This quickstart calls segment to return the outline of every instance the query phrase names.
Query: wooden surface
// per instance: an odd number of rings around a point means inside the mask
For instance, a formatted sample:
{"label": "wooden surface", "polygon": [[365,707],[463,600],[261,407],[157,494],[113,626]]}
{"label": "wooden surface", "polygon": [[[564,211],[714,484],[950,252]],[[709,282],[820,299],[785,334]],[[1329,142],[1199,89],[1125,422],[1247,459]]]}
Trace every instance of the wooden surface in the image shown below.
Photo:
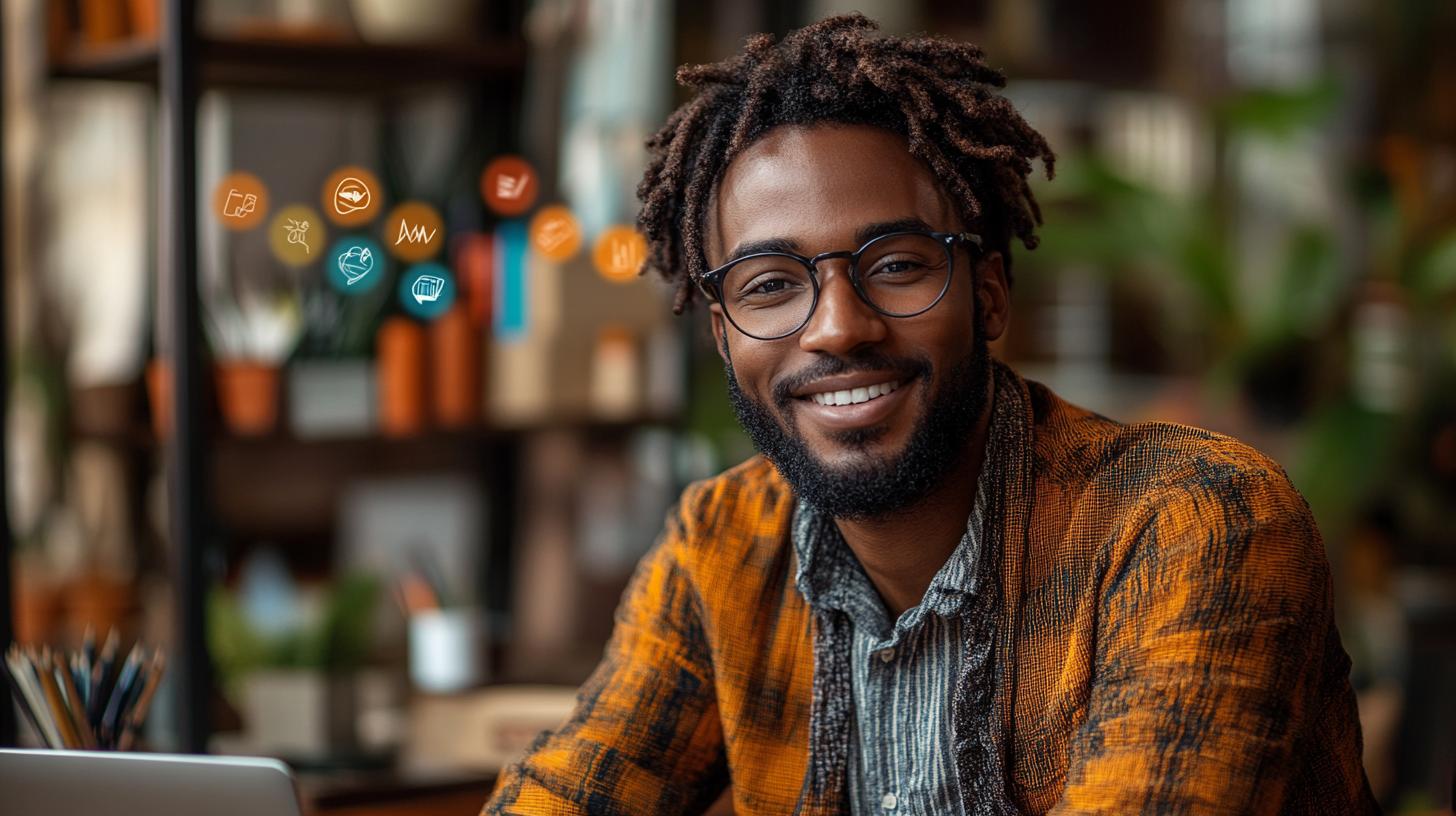
{"label": "wooden surface", "polygon": [[305,816],[477,816],[496,782],[494,776],[464,772],[422,776],[390,771],[343,775],[298,775],[298,787]]}

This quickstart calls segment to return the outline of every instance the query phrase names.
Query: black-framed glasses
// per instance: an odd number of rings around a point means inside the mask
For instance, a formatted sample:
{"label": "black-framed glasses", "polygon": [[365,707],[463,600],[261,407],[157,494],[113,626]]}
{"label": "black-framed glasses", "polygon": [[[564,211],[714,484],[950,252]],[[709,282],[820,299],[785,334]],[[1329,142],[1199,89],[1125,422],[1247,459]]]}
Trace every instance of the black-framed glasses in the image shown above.
{"label": "black-framed glasses", "polygon": [[726,316],[739,332],[759,340],[776,340],[792,334],[805,327],[817,306],[820,290],[816,264],[827,259],[847,258],[850,262],[850,280],[861,299],[877,311],[891,317],[912,317],[933,308],[948,290],[954,266],[955,249],[968,243],[981,248],[981,236],[965,233],[916,232],[895,232],[872,239],[857,251],[824,252],[811,258],[791,253],[769,252],[747,255],[706,273],[698,283],[705,295],[721,305]]}

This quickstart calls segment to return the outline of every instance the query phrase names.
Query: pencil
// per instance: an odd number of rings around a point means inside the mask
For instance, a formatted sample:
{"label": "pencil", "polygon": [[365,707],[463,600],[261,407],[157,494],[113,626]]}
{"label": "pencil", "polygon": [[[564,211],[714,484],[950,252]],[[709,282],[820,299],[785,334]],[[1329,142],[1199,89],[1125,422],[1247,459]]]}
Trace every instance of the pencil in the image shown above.
{"label": "pencil", "polygon": [[101,740],[109,744],[113,743],[116,738],[124,703],[131,692],[141,667],[140,645],[136,644],[129,654],[113,689],[103,715],[98,733]]}
{"label": "pencil", "polygon": [[76,729],[82,745],[87,750],[97,750],[99,746],[96,736],[87,719],[84,706],[63,656],[57,652],[55,656],[54,672],[58,679],[63,698],[67,704],[67,713]]}
{"label": "pencil", "polygon": [[124,730],[117,743],[117,750],[126,751],[131,749],[137,734],[144,723],[151,703],[166,667],[165,652],[159,647],[154,656],[145,685],[136,704],[128,716]]}
{"label": "pencil", "polygon": [[30,672],[28,660],[18,648],[12,647],[6,657],[8,673],[15,685],[19,688],[26,704],[22,707],[27,709],[38,736],[50,747],[54,749],[65,748],[59,732],[47,714],[45,705],[38,694]]}
{"label": "pencil", "polygon": [[118,630],[112,628],[98,658],[93,667],[91,681],[91,690],[88,696],[88,718],[94,729],[99,728],[111,686],[116,680],[113,672],[115,661],[119,652],[120,642]]}
{"label": "pencil", "polygon": [[51,657],[49,647],[44,648],[37,666],[38,674],[53,716],[66,748],[75,750],[81,748],[81,741],[79,735],[71,722],[53,673],[50,669]]}

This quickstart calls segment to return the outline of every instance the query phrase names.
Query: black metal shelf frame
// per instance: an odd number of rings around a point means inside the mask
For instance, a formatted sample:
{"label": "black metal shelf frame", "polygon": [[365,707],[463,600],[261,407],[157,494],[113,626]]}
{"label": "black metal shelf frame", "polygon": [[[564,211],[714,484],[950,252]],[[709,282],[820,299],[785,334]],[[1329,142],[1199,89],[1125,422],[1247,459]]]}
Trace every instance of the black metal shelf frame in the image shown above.
{"label": "black metal shelf frame", "polygon": [[[523,39],[494,39],[427,47],[205,38],[198,33],[195,0],[164,0],[164,36],[160,43],[127,43],[62,59],[51,68],[53,78],[102,79],[156,83],[159,103],[159,187],[158,284],[164,308],[156,317],[165,323],[174,386],[172,390],[173,439],[164,446],[169,480],[169,522],[177,625],[173,667],[179,694],[177,716],[180,750],[205,754],[210,733],[211,669],[205,641],[205,597],[211,582],[208,547],[213,537],[208,478],[210,450],[204,399],[205,366],[197,276],[197,195],[196,132],[198,100],[204,87],[257,88],[376,94],[418,82],[465,81],[487,86],[515,86],[516,104],[527,55]],[[12,640],[11,532],[4,501],[0,501],[0,645]],[[0,703],[0,746],[16,744],[16,724],[9,703]],[[492,537],[510,534],[508,513],[492,513]],[[497,498],[513,504],[510,474],[497,471],[491,480],[506,489]],[[0,382],[7,382],[8,349],[0,335]],[[505,469],[515,464],[509,454],[498,465]],[[0,498],[4,495],[4,469],[0,467]],[[0,250],[3,246],[3,214],[0,210]],[[0,314],[4,314],[4,287],[0,287]],[[4,461],[4,436],[0,433],[0,462]],[[8,401],[0,400],[0,421]]]}

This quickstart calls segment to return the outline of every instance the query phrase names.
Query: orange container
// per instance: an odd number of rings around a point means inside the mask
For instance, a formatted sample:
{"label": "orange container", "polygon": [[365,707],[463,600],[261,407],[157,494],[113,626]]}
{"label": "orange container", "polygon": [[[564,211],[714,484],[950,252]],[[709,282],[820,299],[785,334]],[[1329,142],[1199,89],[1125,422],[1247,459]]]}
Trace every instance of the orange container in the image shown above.
{"label": "orange container", "polygon": [[481,415],[481,338],[471,319],[468,307],[464,304],[458,304],[431,324],[430,335],[434,418],[438,427],[454,429],[466,428],[476,424]]}
{"label": "orange container", "polygon": [[277,422],[280,371],[277,367],[250,361],[230,361],[220,363],[217,368],[217,383],[222,414],[228,429],[239,436],[261,436],[273,433]]}
{"label": "orange container", "polygon": [[160,0],[128,0],[128,7],[131,32],[134,38],[145,39],[158,39],[161,29],[161,15]]}
{"label": "orange container", "polygon": [[421,434],[428,424],[426,349],[426,331],[419,323],[403,317],[391,317],[382,324],[376,336],[377,358],[377,379],[379,390],[379,418],[381,434],[388,437],[406,437]]}
{"label": "orange container", "polygon": [[83,42],[89,46],[101,45],[126,39],[128,13],[125,0],[80,0],[80,16]]}
{"label": "orange container", "polygon": [[150,405],[153,430],[159,440],[165,440],[170,437],[172,426],[172,402],[173,380],[169,361],[157,357],[147,362],[145,373],[145,379]]}

